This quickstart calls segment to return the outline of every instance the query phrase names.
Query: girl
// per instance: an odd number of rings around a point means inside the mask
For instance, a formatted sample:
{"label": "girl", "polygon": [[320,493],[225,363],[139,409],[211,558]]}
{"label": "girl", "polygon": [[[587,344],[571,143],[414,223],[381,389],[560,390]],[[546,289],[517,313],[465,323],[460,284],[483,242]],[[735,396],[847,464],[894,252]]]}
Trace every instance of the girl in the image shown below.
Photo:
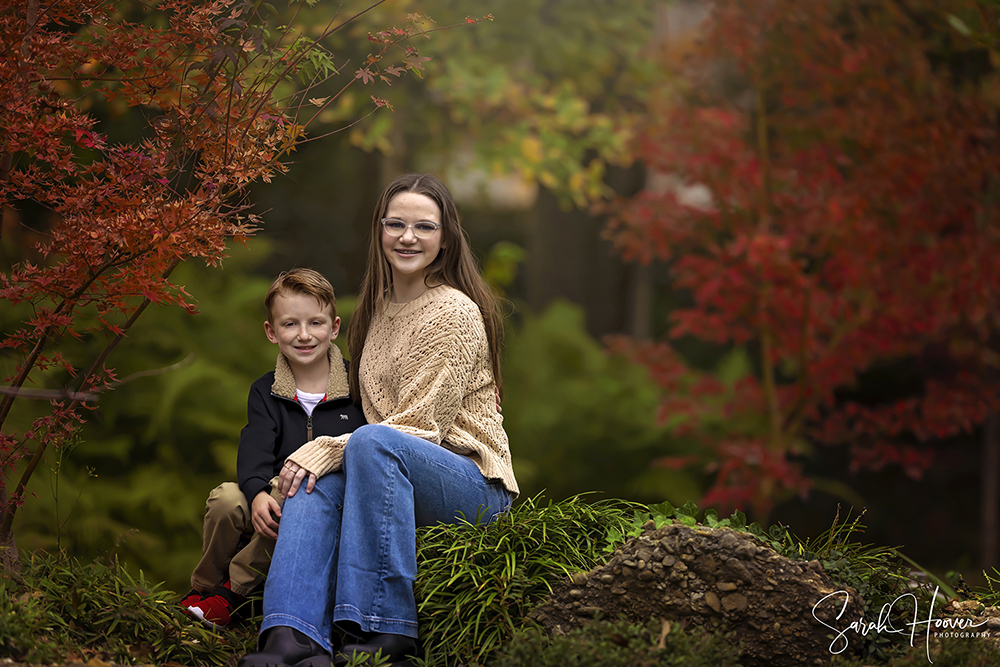
{"label": "girl", "polygon": [[[417,572],[415,530],[419,526],[464,519],[485,524],[509,507],[518,492],[511,465],[508,442],[495,401],[500,383],[499,360],[500,319],[495,298],[479,274],[449,190],[433,175],[409,174],[396,179],[381,195],[373,219],[367,269],[348,334],[351,394],[360,401],[368,424],[348,436],[316,438],[288,457],[280,477],[280,491],[286,496],[277,544],[265,591],[260,653],[244,656],[239,667],[329,666],[334,625],[350,639],[337,652],[337,662],[346,662],[352,655],[381,653],[395,663],[419,653],[416,607],[412,586]],[[296,493],[304,481],[305,493]]]}

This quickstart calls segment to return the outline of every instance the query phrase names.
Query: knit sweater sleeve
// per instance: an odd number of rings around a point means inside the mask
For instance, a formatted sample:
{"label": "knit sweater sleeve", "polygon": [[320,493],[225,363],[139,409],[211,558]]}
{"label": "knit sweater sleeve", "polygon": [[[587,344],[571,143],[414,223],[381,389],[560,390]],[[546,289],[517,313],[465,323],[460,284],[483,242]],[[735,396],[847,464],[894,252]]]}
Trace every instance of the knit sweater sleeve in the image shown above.
{"label": "knit sweater sleeve", "polygon": [[286,458],[310,472],[320,476],[339,470],[342,463],[344,449],[351,434],[345,434],[338,436],[320,436],[313,440],[308,442]]}

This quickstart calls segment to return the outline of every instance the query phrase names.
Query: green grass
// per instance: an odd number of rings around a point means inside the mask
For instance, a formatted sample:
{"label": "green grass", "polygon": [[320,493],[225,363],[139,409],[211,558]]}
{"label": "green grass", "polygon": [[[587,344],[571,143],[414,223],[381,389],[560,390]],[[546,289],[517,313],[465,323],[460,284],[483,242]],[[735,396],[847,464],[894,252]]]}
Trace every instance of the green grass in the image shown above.
{"label": "green grass", "polygon": [[61,662],[73,658],[86,662],[92,656],[124,664],[173,662],[185,665],[224,665],[231,657],[242,655],[253,647],[256,639],[255,624],[234,631],[214,632],[194,622],[181,611],[175,594],[145,579],[141,572],[136,579],[116,561],[85,563],[40,552],[22,560],[22,582],[0,576],[0,656],[31,663]]}
{"label": "green grass", "polygon": [[427,654],[426,664],[441,667],[458,664],[480,664],[497,648],[508,641],[523,625],[530,609],[545,599],[556,583],[579,571],[588,570],[603,562],[607,555],[603,552],[609,530],[623,530],[631,521],[634,505],[618,501],[588,502],[579,496],[558,503],[542,502],[540,497],[526,499],[497,521],[485,528],[466,524],[435,526],[418,530],[418,579],[415,586],[421,632]]}

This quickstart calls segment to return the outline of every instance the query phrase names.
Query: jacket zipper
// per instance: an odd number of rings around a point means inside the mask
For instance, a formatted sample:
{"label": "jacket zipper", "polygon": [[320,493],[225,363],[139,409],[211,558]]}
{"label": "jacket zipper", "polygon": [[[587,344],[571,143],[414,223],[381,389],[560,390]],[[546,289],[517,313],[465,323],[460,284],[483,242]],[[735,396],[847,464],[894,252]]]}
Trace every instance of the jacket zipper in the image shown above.
{"label": "jacket zipper", "polygon": [[[312,416],[310,413],[307,417],[307,441],[313,440],[313,433]],[[298,405],[298,400],[283,396],[272,391],[271,396],[284,400],[288,400]],[[329,401],[325,396],[316,407],[317,407]],[[299,405],[300,409],[301,405]]]}

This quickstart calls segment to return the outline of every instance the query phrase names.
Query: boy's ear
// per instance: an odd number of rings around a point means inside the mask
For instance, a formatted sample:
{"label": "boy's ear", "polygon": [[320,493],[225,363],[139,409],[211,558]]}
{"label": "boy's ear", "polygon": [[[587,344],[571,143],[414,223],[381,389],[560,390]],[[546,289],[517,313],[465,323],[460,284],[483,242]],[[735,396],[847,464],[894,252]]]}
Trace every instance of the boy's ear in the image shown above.
{"label": "boy's ear", "polygon": [[341,324],[341,319],[339,316],[334,318],[332,325],[331,341],[335,340],[338,337]]}
{"label": "boy's ear", "polygon": [[274,344],[278,344],[278,339],[270,322],[265,319],[264,326],[265,334],[270,342]]}

